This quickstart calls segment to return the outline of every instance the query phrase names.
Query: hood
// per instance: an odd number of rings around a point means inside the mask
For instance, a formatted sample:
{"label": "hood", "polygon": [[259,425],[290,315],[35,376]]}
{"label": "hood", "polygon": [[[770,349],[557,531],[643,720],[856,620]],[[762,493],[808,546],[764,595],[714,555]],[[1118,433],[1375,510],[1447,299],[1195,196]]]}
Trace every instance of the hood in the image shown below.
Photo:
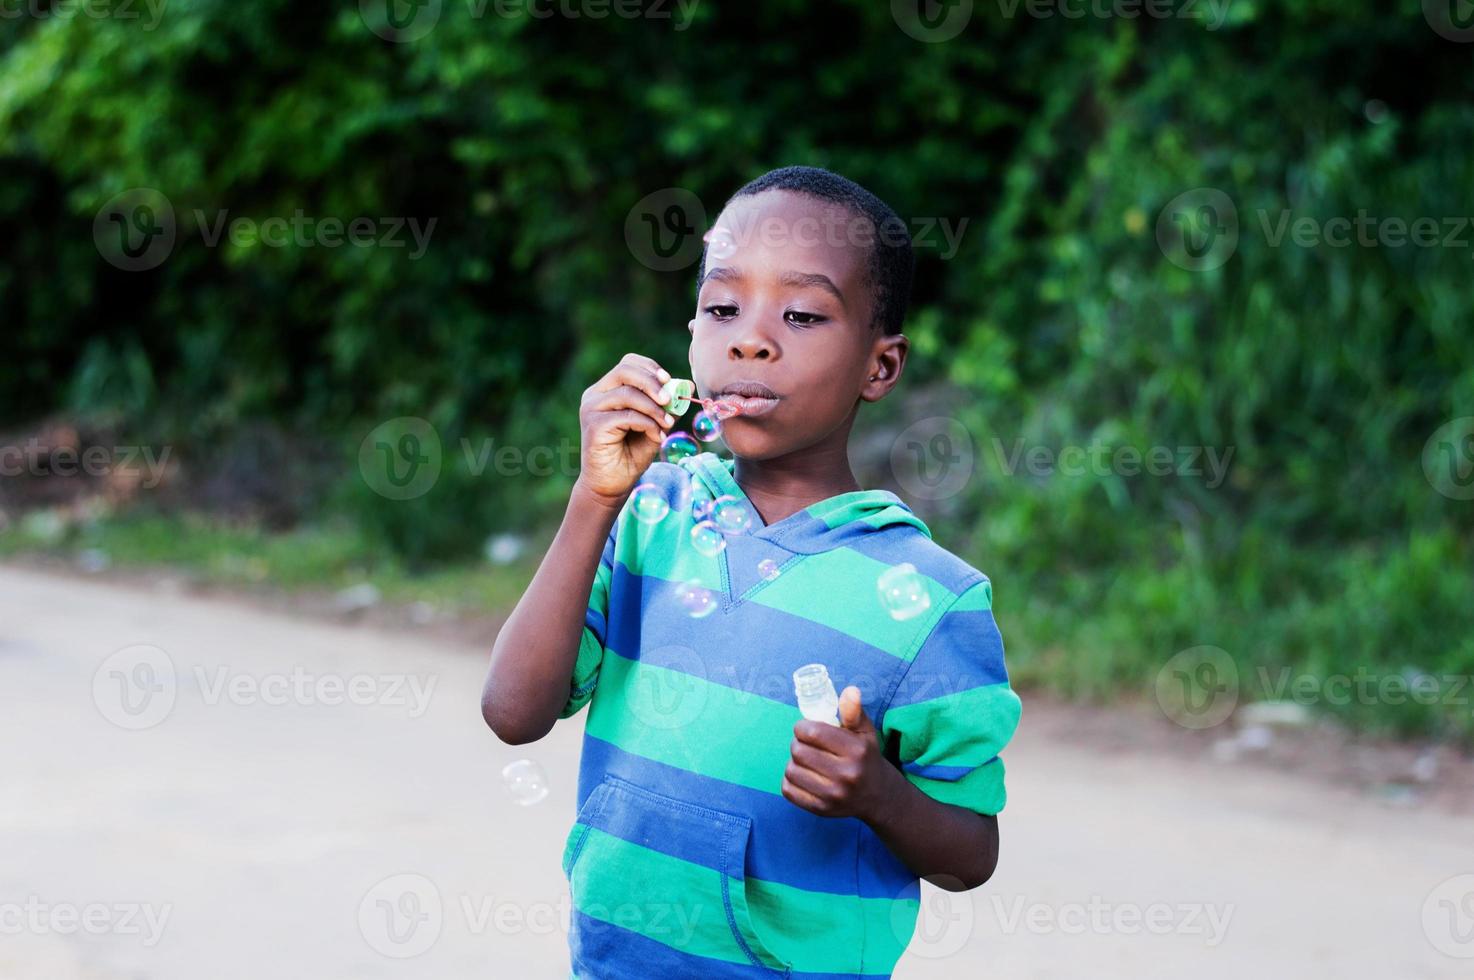
{"label": "hood", "polygon": [[749,511],[752,523],[749,535],[800,554],[815,554],[853,543],[858,539],[889,528],[908,526],[931,538],[930,530],[897,495],[885,490],[861,490],[844,493],[822,500],[771,525],[766,525],[734,478],[735,460],[707,452],[686,458],[680,465],[690,473],[694,484],[713,496],[730,495],[740,501]]}

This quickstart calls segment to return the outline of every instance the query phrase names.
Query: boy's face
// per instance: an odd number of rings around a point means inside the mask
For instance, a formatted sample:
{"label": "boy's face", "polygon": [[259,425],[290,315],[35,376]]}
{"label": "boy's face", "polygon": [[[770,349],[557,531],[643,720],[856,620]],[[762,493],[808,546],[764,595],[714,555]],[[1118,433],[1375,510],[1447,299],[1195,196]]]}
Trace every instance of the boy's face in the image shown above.
{"label": "boy's face", "polygon": [[750,385],[742,414],[723,422],[723,439],[736,457],[768,459],[836,441],[843,446],[858,399],[877,400],[894,387],[904,360],[905,338],[881,335],[872,327],[873,303],[868,238],[852,230],[852,216],[830,203],[787,191],[768,191],[734,200],[715,222],[713,242],[727,230],[736,247],[710,248],[694,319],[690,322],[692,378],[701,397],[713,397]]}

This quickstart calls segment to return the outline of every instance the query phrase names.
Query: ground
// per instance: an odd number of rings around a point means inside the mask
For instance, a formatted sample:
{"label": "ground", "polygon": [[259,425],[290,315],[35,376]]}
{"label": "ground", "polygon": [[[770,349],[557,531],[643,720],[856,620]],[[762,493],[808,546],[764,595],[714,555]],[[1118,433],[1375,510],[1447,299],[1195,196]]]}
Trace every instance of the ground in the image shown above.
{"label": "ground", "polygon": [[[0,976],[64,980],[298,977],[563,978],[567,894],[558,861],[573,810],[581,715],[530,747],[499,744],[477,713],[487,638],[361,622],[352,625],[139,583],[101,582],[0,565],[0,734],[8,751],[0,800]],[[1011,800],[1001,819],[1003,858],[992,882],[963,896],[927,889],[922,922],[896,977],[1105,978],[1432,978],[1468,976],[1474,954],[1474,889],[1457,875],[1474,873],[1471,809],[1459,793],[1403,799],[1248,761],[1222,762],[1170,727],[1117,711],[1083,711],[1027,696],[1023,724],[1007,755]],[[525,758],[543,767],[547,798],[520,806],[502,779],[503,766]],[[1467,761],[1444,761],[1439,779],[1468,786]]]}

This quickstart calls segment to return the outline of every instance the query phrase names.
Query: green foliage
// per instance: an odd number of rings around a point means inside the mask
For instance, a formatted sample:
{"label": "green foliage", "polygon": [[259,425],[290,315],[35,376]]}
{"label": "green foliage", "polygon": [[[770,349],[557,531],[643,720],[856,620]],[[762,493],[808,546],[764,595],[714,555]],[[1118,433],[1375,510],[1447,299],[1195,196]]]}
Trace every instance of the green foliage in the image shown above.
{"label": "green foliage", "polygon": [[[1459,219],[1474,213],[1474,112],[1466,46],[1439,38],[1413,6],[1299,0],[1234,4],[1214,30],[1200,20],[1004,16],[1010,4],[980,5],[958,39],[926,44],[899,30],[885,2],[696,4],[692,20],[498,17],[495,5],[447,2],[424,38],[393,44],[372,31],[360,6],[172,0],[155,27],[110,17],[21,21],[0,43],[0,298],[9,371],[0,372],[0,414],[20,420],[55,410],[114,411],[190,450],[261,418],[342,436],[343,479],[332,506],[416,564],[474,553],[486,533],[553,516],[568,478],[490,477],[469,465],[460,440],[555,446],[573,434],[577,393],[627,349],[682,365],[693,270],[651,272],[625,246],[624,220],[637,200],[664,187],[691,189],[712,214],[731,190],[770,167],[799,161],[833,168],[872,188],[909,219],[967,220],[958,249],[921,248],[907,384],[957,389],[984,468],[936,524],[940,536],[995,575],[1021,675],[1086,695],[1142,683],[1176,648],[1214,642],[1253,664],[1473,671],[1474,505],[1431,493],[1419,456],[1439,424],[1474,413],[1469,230],[1461,247],[1297,245],[1281,222],[1357,217]],[[1003,471],[999,446],[1208,446],[1235,454],[1222,487],[1188,476],[1031,477]],[[432,495],[404,504],[369,492],[351,464],[364,432],[397,415],[430,419],[446,444],[445,473]],[[426,250],[204,240],[221,219],[291,217],[436,220]],[[100,258],[92,222],[109,198],[132,187],[154,187],[173,204],[179,242],[157,269],[125,273]],[[1226,193],[1238,213],[1239,246],[1221,267],[1190,272],[1167,261],[1156,235],[1159,214],[1179,194],[1205,186]],[[1402,727],[1440,731],[1450,723],[1423,714]]]}

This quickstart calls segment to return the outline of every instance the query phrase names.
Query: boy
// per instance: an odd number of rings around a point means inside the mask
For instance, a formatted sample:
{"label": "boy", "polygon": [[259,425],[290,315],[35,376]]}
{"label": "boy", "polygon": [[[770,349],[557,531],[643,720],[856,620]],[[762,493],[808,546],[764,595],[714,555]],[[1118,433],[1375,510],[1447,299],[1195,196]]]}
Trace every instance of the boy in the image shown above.
{"label": "boy", "polygon": [[[1006,800],[1000,751],[1018,725],[1020,702],[1009,686],[987,578],[933,542],[925,525],[890,492],[860,489],[847,462],[847,440],[860,402],[884,398],[899,381],[909,346],[901,332],[914,264],[910,236],[892,209],[853,182],[814,167],[773,170],[738,191],[720,214],[699,273],[697,314],[689,323],[691,375],[699,394],[737,412],[721,433],[736,462],[703,453],[671,462],[653,462],[675,420],[662,387],[672,376],[650,358],[631,354],[585,392],[581,406],[582,468],[560,528],[532,583],[497,637],[483,699],[483,716],[503,742],[532,742],[589,703],[576,815],[562,855],[574,905],[570,939],[574,975],[582,977],[888,977],[914,931],[921,877],[954,892],[988,881],[998,858],[997,815]],[[821,662],[842,689],[837,725],[800,718],[790,677],[809,662]],[[720,529],[703,520],[715,505]]]}

